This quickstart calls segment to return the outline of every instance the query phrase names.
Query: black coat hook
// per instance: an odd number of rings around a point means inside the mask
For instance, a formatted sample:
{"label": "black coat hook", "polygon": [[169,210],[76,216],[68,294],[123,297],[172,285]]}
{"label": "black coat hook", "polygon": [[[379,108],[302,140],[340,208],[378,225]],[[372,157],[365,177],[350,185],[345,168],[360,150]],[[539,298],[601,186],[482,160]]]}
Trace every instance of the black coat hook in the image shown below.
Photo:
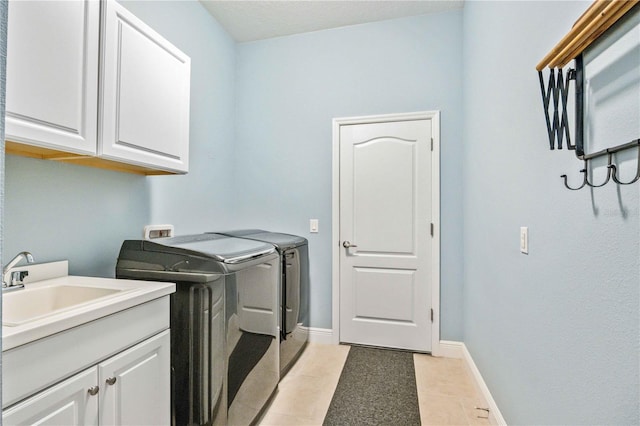
{"label": "black coat hook", "polygon": [[[585,178],[587,185],[593,188],[596,188],[601,187],[607,184],[610,180],[612,176],[612,168],[609,166],[612,166],[612,154],[608,152],[608,156],[607,175],[606,179],[602,184],[596,185],[592,184],[589,180],[588,181],[587,174],[585,174]],[[587,164],[588,160],[586,158],[584,161],[585,165],[585,169],[589,168]]]}
{"label": "black coat hook", "polygon": [[618,184],[623,185],[629,185],[634,183],[640,179],[640,145],[638,145],[637,169],[635,178],[628,182],[624,182],[620,181],[617,177],[617,168],[615,164],[609,164],[608,168],[612,169],[612,177],[614,181]]}
{"label": "black coat hook", "polygon": [[576,188],[573,188],[569,186],[567,180],[567,175],[565,174],[560,177],[564,179],[564,184],[566,188],[573,191],[582,189],[587,183],[587,169],[585,168],[579,171],[584,175],[583,184]]}

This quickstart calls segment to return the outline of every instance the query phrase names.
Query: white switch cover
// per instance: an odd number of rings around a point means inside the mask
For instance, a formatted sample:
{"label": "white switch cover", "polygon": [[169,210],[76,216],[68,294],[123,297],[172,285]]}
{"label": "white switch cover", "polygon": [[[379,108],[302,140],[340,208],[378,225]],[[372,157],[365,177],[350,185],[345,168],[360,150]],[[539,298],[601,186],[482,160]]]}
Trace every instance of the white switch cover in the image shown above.
{"label": "white switch cover", "polygon": [[310,219],[310,232],[313,233],[318,233],[319,229],[319,224],[318,219]]}
{"label": "white switch cover", "polygon": [[528,254],[528,245],[529,241],[528,232],[528,227],[521,227],[520,230],[520,249],[521,253],[526,254]]}

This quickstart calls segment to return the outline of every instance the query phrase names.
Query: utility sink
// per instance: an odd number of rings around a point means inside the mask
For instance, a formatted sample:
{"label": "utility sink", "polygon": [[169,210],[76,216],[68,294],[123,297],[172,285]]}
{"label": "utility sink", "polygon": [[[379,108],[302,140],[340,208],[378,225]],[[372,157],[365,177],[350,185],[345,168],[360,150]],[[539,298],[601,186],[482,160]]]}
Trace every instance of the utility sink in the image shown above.
{"label": "utility sink", "polygon": [[[68,275],[68,261],[58,261],[40,264],[31,264],[20,267],[21,271],[26,270],[28,274],[24,283],[24,288],[2,293],[2,338],[3,368],[5,354],[41,339],[54,338],[79,327],[145,304],[175,292],[175,284],[171,283]],[[2,403],[6,403],[3,393]]]}
{"label": "utility sink", "polygon": [[51,286],[24,289],[4,294],[2,300],[2,326],[14,327],[83,305],[92,303],[123,292],[128,289],[120,289],[84,286],[57,285]]}

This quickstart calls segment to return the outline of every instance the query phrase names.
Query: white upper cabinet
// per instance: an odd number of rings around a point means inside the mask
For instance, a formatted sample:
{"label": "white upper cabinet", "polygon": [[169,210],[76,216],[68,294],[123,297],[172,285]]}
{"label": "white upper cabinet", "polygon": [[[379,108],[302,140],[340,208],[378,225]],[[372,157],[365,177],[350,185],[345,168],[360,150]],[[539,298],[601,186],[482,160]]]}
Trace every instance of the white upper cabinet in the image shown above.
{"label": "white upper cabinet", "polygon": [[99,1],[10,1],[9,6],[9,20],[7,40],[6,138],[13,141],[81,154],[96,154],[98,96]]}
{"label": "white upper cabinet", "polygon": [[152,29],[115,1],[108,1],[104,3],[103,20],[102,73],[101,91],[102,99],[102,119],[98,154],[107,159],[155,166],[161,169],[186,173],[188,166],[189,112],[190,82],[190,58],[180,51]]}
{"label": "white upper cabinet", "polygon": [[[148,174],[165,173],[184,173],[188,172],[190,72],[190,58],[114,0],[96,0],[74,1],[53,0],[49,1],[9,1],[6,137],[8,141],[31,145],[27,150],[8,143],[6,152]],[[64,156],[60,152],[84,155],[84,157]],[[131,166],[119,167],[123,162]]]}

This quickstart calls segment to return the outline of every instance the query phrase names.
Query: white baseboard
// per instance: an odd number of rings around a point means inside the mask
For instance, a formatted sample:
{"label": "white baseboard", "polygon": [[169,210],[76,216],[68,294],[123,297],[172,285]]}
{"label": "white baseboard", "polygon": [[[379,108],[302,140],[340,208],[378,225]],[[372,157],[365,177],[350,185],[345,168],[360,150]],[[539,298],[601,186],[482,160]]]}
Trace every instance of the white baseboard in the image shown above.
{"label": "white baseboard", "polygon": [[440,340],[439,347],[437,353],[432,354],[435,356],[439,356],[447,358],[463,359],[463,348],[464,344],[462,342],[454,341],[448,341]]}
{"label": "white baseboard", "polygon": [[489,410],[489,420],[492,425],[501,426],[508,426],[489,390],[481,374],[471,356],[465,344],[461,342],[446,342],[449,343],[459,343],[460,348],[462,351],[462,358],[474,379],[475,383],[488,405]]}
{"label": "white baseboard", "polygon": [[309,333],[309,343],[328,344],[335,344],[333,337],[333,331],[334,330],[330,329],[311,327],[305,327]]}

